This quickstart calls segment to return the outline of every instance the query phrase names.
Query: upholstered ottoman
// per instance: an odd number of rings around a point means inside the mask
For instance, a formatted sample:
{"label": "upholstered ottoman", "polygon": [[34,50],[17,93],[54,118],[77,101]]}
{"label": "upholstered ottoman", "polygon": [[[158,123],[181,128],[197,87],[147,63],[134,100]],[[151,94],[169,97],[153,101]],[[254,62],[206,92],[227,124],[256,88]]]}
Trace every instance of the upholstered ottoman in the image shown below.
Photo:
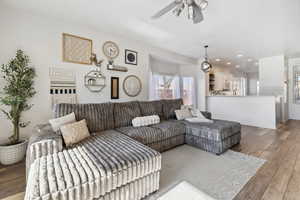
{"label": "upholstered ottoman", "polygon": [[222,154],[224,152],[233,146],[240,143],[241,137],[241,127],[240,123],[228,121],[218,120],[213,120],[213,123],[195,123],[185,122],[186,126],[186,143],[192,146],[197,147],[206,151],[214,153],[218,155]]}

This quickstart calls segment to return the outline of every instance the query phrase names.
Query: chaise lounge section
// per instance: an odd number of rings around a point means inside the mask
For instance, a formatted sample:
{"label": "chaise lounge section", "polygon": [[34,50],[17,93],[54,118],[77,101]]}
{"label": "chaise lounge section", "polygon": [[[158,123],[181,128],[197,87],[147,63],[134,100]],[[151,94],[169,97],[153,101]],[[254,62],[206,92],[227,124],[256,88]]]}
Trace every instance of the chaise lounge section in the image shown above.
{"label": "chaise lounge section", "polygon": [[[26,199],[79,199],[109,199],[116,200],[121,199],[140,200],[159,189],[159,175],[161,168],[161,154],[159,153],[186,143],[195,147],[218,154],[222,153],[232,146],[239,143],[241,133],[239,123],[216,120],[212,124],[204,123],[192,123],[176,120],[175,111],[181,107],[182,99],[177,100],[166,100],[147,102],[105,103],[99,104],[60,104],[55,107],[54,117],[61,117],[74,112],[77,121],[85,119],[92,136],[69,148],[64,147],[63,141],[59,132],[55,133],[45,125],[30,138],[26,164],[29,183],[26,190]],[[149,115],[159,115],[162,122],[158,124],[140,127],[132,127],[133,118]],[[211,113],[202,112],[206,117],[211,119]]]}

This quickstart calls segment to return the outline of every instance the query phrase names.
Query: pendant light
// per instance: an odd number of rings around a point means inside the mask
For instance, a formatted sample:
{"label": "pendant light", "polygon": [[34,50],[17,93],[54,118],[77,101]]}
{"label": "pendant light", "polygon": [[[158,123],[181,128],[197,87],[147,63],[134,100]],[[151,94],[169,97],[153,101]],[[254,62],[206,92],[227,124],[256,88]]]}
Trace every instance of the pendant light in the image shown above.
{"label": "pendant light", "polygon": [[205,60],[201,63],[201,67],[202,71],[206,73],[210,72],[211,68],[212,70],[212,65],[209,63],[207,51],[208,45],[206,45],[205,47],[204,45],[205,51]]}

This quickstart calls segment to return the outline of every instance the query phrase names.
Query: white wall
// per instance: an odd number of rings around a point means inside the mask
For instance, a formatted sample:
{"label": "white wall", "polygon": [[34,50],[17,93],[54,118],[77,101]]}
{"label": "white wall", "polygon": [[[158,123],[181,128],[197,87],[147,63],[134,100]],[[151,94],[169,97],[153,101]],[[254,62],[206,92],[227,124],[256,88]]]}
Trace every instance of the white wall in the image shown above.
{"label": "white wall", "polygon": [[250,73],[251,72],[247,73],[247,79],[248,85],[247,83],[248,88],[248,92],[247,90],[248,95],[257,95],[258,93],[257,87],[258,77],[259,77],[258,72],[254,72]]}
{"label": "white wall", "polygon": [[269,95],[278,96],[282,97],[281,113],[282,113],[280,118],[282,122],[286,122],[287,121],[289,117],[288,104],[288,91],[287,93],[288,88],[287,79],[288,81],[287,73],[288,69],[286,57],[283,55],[279,55],[281,56],[276,56],[264,58],[259,60],[259,91],[260,95]]}
{"label": "white wall", "polygon": [[[49,77],[49,67],[59,67],[74,70],[76,73],[78,97],[79,103],[96,103],[110,101],[110,76],[116,76],[120,77],[120,84],[121,84],[126,75],[136,74],[142,80],[143,88],[141,94],[136,98],[130,98],[125,95],[120,85],[120,95],[121,101],[135,100],[148,100],[148,91],[149,55],[157,55],[176,62],[184,64],[196,64],[196,60],[157,48],[145,45],[137,41],[132,41],[117,36],[113,34],[107,34],[97,31],[92,28],[76,24],[72,24],[62,21],[56,21],[40,16],[32,16],[29,14],[3,7],[0,7],[0,24],[1,30],[0,45],[0,63],[6,63],[14,56],[17,49],[22,49],[31,58],[32,64],[35,68],[37,73],[37,77],[35,81],[36,95],[32,100],[34,107],[29,111],[24,114],[23,119],[26,121],[30,120],[32,122],[30,126],[22,130],[23,137],[27,137],[31,134],[33,126],[40,123],[45,123],[48,119],[52,117],[51,106],[49,91],[50,82]],[[107,87],[100,93],[90,93],[83,85],[83,75],[93,68],[93,66],[68,63],[62,62],[62,34],[64,32],[89,38],[93,40],[93,47],[94,51],[100,58],[104,58],[102,51],[102,45],[106,40],[111,40],[117,43],[120,48],[120,55],[115,63],[128,67],[128,73],[107,71],[105,66],[101,69],[107,78]],[[138,66],[128,65],[124,65],[124,48],[132,49],[138,52]],[[10,134],[11,126],[2,114],[0,114],[0,143],[6,140]],[[0,90],[5,83],[0,78]]]}
{"label": "white wall", "polygon": [[285,79],[284,78],[284,73],[285,59],[283,55],[279,55],[281,56],[277,56],[265,58],[259,60],[259,77],[260,91],[260,95],[275,95],[275,96],[279,95],[283,95],[284,83]]}
{"label": "white wall", "polygon": [[293,68],[294,66],[299,65],[300,67],[300,58],[289,59],[289,71],[288,69],[289,75],[289,81],[288,79],[289,87],[289,118],[292,119],[296,120],[300,120],[300,104],[295,104],[294,101],[294,90],[293,92],[294,85]]}

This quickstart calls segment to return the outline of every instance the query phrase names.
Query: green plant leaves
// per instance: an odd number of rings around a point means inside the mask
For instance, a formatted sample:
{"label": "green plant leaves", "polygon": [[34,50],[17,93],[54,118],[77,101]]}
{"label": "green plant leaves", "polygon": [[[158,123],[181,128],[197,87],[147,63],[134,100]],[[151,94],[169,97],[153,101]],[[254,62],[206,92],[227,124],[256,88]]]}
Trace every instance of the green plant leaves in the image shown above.
{"label": "green plant leaves", "polygon": [[24,123],[20,123],[22,112],[29,110],[32,106],[31,104],[28,104],[28,100],[33,97],[36,93],[34,86],[34,79],[36,75],[34,68],[30,66],[30,60],[28,56],[24,54],[23,50],[17,50],[15,58],[11,59],[8,63],[1,66],[0,71],[6,83],[3,90],[0,94],[0,104],[5,105],[10,107],[9,111],[3,110],[5,109],[0,109],[13,124],[14,126],[14,135],[10,137],[11,142],[15,143],[19,142],[19,127],[25,127],[29,124],[28,122]]}

